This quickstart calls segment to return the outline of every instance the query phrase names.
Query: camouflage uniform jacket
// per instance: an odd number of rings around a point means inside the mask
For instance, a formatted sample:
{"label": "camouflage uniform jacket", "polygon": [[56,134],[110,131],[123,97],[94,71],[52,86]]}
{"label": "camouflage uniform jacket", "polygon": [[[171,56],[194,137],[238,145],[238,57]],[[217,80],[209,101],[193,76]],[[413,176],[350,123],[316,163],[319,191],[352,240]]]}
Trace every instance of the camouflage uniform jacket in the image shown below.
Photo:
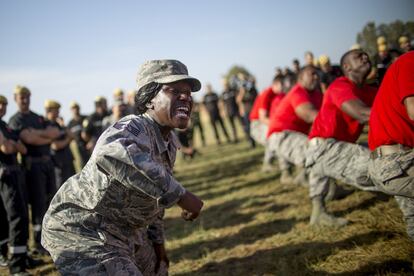
{"label": "camouflage uniform jacket", "polygon": [[51,254],[55,261],[58,257],[69,258],[77,256],[79,252],[83,252],[84,257],[89,255],[104,254],[107,249],[120,251],[128,255],[133,253],[134,247],[141,244],[139,232],[147,228],[148,236],[154,243],[164,243],[163,221],[164,209],[170,207],[176,203],[186,190],[172,177],[172,168],[176,158],[177,140],[172,131],[167,142],[162,137],[158,125],[146,114],[138,116],[132,115],[125,117],[105,131],[98,141],[91,158],[81,172],[68,180],[60,189],[52,201],[43,222],[42,244]]}

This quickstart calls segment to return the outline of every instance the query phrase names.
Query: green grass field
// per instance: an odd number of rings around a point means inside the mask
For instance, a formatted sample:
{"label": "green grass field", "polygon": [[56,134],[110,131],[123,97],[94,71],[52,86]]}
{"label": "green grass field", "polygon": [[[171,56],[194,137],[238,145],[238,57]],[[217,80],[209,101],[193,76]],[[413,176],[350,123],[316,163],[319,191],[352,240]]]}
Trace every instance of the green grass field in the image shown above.
{"label": "green grass field", "polygon": [[[187,189],[201,197],[205,204],[200,218],[193,222],[184,222],[180,217],[180,209],[175,207],[167,211],[165,221],[168,253],[171,261],[170,275],[366,275],[413,275],[414,244],[407,237],[401,213],[392,197],[379,194],[357,191],[343,199],[327,203],[328,209],[336,215],[344,216],[352,222],[342,229],[316,228],[308,225],[311,207],[306,187],[279,184],[279,171],[265,174],[260,172],[263,153],[262,146],[252,150],[246,142],[235,144],[214,145],[211,134],[207,128],[209,146],[199,149],[202,154],[191,160],[178,159],[175,171],[176,177]],[[32,271],[38,275],[57,275],[51,263]],[[199,145],[198,135],[195,143]]]}
{"label": "green grass field", "polygon": [[414,245],[407,237],[402,216],[393,198],[380,194],[356,191],[344,199],[328,203],[328,208],[336,215],[344,216],[352,222],[342,229],[316,228],[308,225],[311,207],[307,194],[307,188],[292,185],[281,185],[278,180],[279,172],[265,174],[260,172],[263,148],[251,150],[246,142],[235,145],[211,146],[202,150],[203,155],[193,161],[180,161],[177,166],[176,175],[186,188],[200,196],[205,202],[204,210],[199,220],[192,223],[183,222],[179,217],[179,211],[176,207],[167,213],[166,224],[169,254],[172,262],[170,271],[172,275],[312,275],[316,274],[355,275],[413,275],[412,261],[414,256]]}

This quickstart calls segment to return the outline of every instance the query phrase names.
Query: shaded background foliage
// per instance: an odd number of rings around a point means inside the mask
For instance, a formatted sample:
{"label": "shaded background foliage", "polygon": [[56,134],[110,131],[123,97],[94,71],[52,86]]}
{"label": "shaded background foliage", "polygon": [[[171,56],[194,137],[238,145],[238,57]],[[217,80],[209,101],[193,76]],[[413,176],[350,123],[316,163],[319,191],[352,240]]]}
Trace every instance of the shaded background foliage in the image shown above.
{"label": "shaded background foliage", "polygon": [[403,35],[408,36],[409,39],[413,39],[414,35],[414,21],[409,21],[405,22],[397,20],[388,24],[383,23],[378,25],[374,22],[369,22],[363,27],[362,31],[357,34],[357,43],[360,44],[363,49],[366,50],[371,57],[374,56],[377,51],[377,39],[379,36],[383,36],[386,38],[389,49],[398,49],[399,45],[398,41],[399,37]]}

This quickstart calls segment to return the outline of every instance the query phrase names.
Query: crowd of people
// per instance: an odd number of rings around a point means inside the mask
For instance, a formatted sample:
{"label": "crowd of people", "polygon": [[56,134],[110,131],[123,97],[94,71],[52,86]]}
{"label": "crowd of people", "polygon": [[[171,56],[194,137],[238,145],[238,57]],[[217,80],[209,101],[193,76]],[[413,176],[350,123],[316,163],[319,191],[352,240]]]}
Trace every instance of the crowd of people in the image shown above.
{"label": "crowd of people", "polygon": [[[27,270],[42,263],[35,256],[50,253],[61,272],[76,271],[86,274],[100,271],[104,266],[95,262],[98,257],[108,261],[104,269],[141,270],[154,269],[154,265],[141,267],[143,258],[152,258],[158,271],[161,260],[168,266],[163,240],[162,220],[163,210],[177,203],[183,210],[183,219],[194,220],[200,213],[202,202],[194,195],[184,189],[172,176],[176,148],[180,145],[185,156],[194,157],[197,153],[193,144],[194,131],[199,131],[203,147],[206,142],[200,111],[206,110],[217,143],[237,143],[240,139],[236,125],[242,125],[245,137],[253,148],[258,144],[265,146],[262,171],[266,173],[277,168],[281,171],[280,182],[304,185],[308,187],[312,208],[310,224],[340,227],[347,224],[347,220],[330,215],[325,206],[326,198],[337,186],[331,180],[337,180],[363,190],[383,192],[395,196],[406,220],[408,236],[414,240],[413,158],[414,80],[411,74],[414,67],[414,52],[407,37],[400,37],[400,50],[388,50],[386,40],[382,36],[378,40],[378,53],[371,62],[366,52],[357,45],[343,55],[338,65],[332,65],[328,56],[322,55],[316,60],[311,52],[305,52],[305,63],[302,67],[297,59],[293,60],[292,68],[278,68],[270,86],[258,94],[254,77],[240,73],[224,80],[220,97],[208,83],[202,101],[194,104],[190,93],[201,89],[199,81],[189,76],[186,66],[177,61],[151,61],[142,65],[138,78],[138,88],[125,96],[121,88],[114,91],[114,104],[110,110],[104,97],[95,98],[95,111],[89,116],[81,115],[79,103],[71,103],[72,118],[66,125],[59,115],[61,104],[54,100],[45,100],[43,117],[30,109],[31,92],[27,87],[17,86],[14,92],[14,100],[19,110],[7,122],[0,121],[0,152],[1,196],[0,213],[1,225],[8,225],[0,230],[0,266],[9,266],[10,272],[28,274]],[[140,246],[147,230],[154,252],[150,257],[145,250],[137,255],[133,266],[121,251],[133,250],[124,238],[133,234],[137,238],[136,243]],[[33,254],[28,255],[29,204],[34,242]],[[357,143],[365,124],[369,124],[368,147]],[[8,99],[0,94],[0,119],[6,114]],[[79,158],[82,171],[75,176],[73,149]],[[229,133],[223,119],[223,113],[232,127]],[[98,242],[102,240],[110,241],[110,248]],[[174,130],[179,142],[169,133]],[[69,147],[73,141],[76,147]]]}

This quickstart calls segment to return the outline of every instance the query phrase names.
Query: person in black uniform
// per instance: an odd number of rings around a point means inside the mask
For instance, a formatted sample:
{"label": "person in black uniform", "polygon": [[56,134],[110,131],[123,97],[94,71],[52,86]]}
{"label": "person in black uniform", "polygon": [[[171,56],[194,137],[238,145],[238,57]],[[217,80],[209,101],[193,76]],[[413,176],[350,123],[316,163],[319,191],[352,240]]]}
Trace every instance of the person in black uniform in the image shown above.
{"label": "person in black uniform", "polygon": [[235,87],[230,87],[229,83],[228,83],[227,79],[223,79],[223,91],[221,97],[222,100],[228,117],[231,125],[234,139],[234,142],[237,143],[238,142],[237,131],[235,123],[237,119],[243,126],[243,122],[241,118],[236,100],[237,93],[237,89],[233,88]]}
{"label": "person in black uniform", "polygon": [[18,107],[18,112],[11,117],[9,123],[10,128],[20,132],[19,136],[27,148],[27,154],[22,156],[23,164],[26,170],[26,183],[28,194],[28,200],[31,206],[33,230],[36,250],[41,254],[46,253],[40,243],[42,223],[43,217],[48,207],[49,203],[56,191],[55,175],[53,163],[51,159],[50,146],[51,142],[59,136],[60,132],[58,128],[47,125],[43,117],[36,114],[29,109],[31,93],[27,87],[17,86],[14,93],[14,98]]}
{"label": "person in black uniform", "polygon": [[[26,270],[34,267],[42,262],[31,259],[27,254],[28,228],[28,214],[23,185],[24,181],[21,168],[17,161],[17,153],[25,154],[27,150],[23,143],[19,139],[19,133],[10,129],[2,119],[6,113],[8,101],[4,96],[0,95],[0,226],[0,241],[1,250],[0,261],[3,266],[9,266],[10,274],[28,275]],[[7,263],[7,254],[9,250],[11,259]]]}
{"label": "person in black uniform", "polygon": [[53,100],[46,100],[44,105],[46,114],[46,119],[48,124],[52,126],[56,127],[60,130],[61,134],[58,138],[51,143],[52,155],[52,159],[55,166],[55,171],[57,188],[59,188],[67,179],[75,174],[75,170],[73,162],[74,160],[70,147],[70,144],[74,137],[70,130],[64,127],[63,123],[59,122],[59,113],[61,105],[57,102]]}
{"label": "person in black uniform", "polygon": [[67,127],[74,136],[74,139],[79,153],[80,161],[80,165],[82,169],[86,163],[89,159],[90,155],[89,151],[86,148],[86,142],[82,139],[81,135],[82,129],[82,124],[86,116],[80,114],[80,107],[78,103],[74,102],[73,101],[70,105],[71,110],[72,114],[72,117],[67,126]]}
{"label": "person in black uniform", "polygon": [[330,84],[337,78],[341,76],[342,76],[342,72],[340,66],[336,65],[331,65],[330,58],[326,55],[321,55],[318,60],[319,61],[320,69],[318,72],[319,74],[320,82],[322,91],[324,94]]}
{"label": "person in black uniform", "polygon": [[219,99],[218,94],[214,93],[210,84],[206,84],[206,93],[203,99],[203,103],[208,112],[210,119],[211,126],[212,126],[214,131],[217,143],[217,145],[221,143],[218,130],[216,125],[218,122],[227,140],[227,142],[230,142],[230,138],[225,127],[219,111],[218,103]]}
{"label": "person in black uniform", "polygon": [[96,142],[103,131],[103,127],[102,122],[105,117],[110,115],[107,109],[107,103],[105,98],[99,95],[95,100],[94,105],[95,103],[95,112],[93,113],[85,119],[82,124],[83,129],[81,135],[82,139],[86,142],[86,148],[91,154],[95,146]]}
{"label": "person in black uniform", "polygon": [[193,108],[191,113],[190,134],[190,135],[189,139],[191,143],[191,145],[194,145],[194,134],[196,129],[198,130],[202,142],[202,146],[205,146],[206,144],[203,127],[201,120],[200,113],[200,103],[194,101],[193,104]]}
{"label": "person in black uniform", "polygon": [[243,126],[246,136],[250,143],[252,148],[254,148],[256,144],[254,139],[250,135],[250,124],[249,115],[253,106],[253,104],[258,94],[255,84],[255,79],[252,77],[248,78],[245,74],[239,72],[237,76],[238,80],[238,88],[239,92],[236,98],[236,101],[239,107],[239,112],[242,117],[243,121]]}

